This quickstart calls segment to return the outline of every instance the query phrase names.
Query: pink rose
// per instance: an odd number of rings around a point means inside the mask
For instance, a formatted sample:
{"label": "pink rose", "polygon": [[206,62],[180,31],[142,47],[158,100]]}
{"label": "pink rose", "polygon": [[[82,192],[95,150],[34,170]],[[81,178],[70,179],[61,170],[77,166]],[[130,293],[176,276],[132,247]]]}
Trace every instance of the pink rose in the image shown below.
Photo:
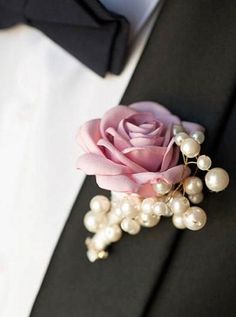
{"label": "pink rose", "polygon": [[155,195],[151,185],[159,180],[163,180],[168,183],[174,184],[179,182],[184,178],[190,174],[189,168],[182,164],[178,164],[179,160],[179,148],[174,141],[172,129],[174,124],[182,124],[185,129],[188,133],[198,130],[202,130],[202,127],[198,124],[180,121],[180,119],[172,114],[165,107],[153,102],[139,102],[128,106],[117,106],[106,112],[102,119],[96,119],[86,122],[80,129],[78,135],[78,141],[80,145],[86,153],[79,157],[77,167],[89,175],[96,175],[97,184],[102,188],[113,191],[137,193],[145,197],[151,196]]}

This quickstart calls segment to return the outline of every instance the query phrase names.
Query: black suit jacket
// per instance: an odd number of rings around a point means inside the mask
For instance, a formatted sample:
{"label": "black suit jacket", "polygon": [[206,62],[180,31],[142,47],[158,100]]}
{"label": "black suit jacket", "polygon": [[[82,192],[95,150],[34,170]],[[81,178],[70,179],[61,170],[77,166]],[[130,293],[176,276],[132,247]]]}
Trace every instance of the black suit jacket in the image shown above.
{"label": "black suit jacket", "polygon": [[88,234],[83,225],[83,217],[88,208],[88,201],[96,194],[105,192],[98,188],[93,177],[87,177],[59,241],[31,313],[31,317],[178,317],[236,316],[236,212],[235,208],[236,178],[236,149],[235,145],[236,129],[235,85],[236,81],[236,0],[167,0],[164,5],[131,81],[121,103],[126,104],[143,100],[152,100],[161,103],[185,120],[196,121],[207,127],[207,138],[205,152],[211,155],[215,166],[221,166],[227,169],[231,177],[230,187],[224,192],[212,195],[208,194],[203,203],[203,208],[207,211],[208,223],[201,231],[196,232],[179,230],[174,227],[169,219],[163,219],[159,225],[151,229],[144,229],[136,236],[125,235],[119,242],[115,243],[108,259],[91,264],[86,258],[84,240]]}

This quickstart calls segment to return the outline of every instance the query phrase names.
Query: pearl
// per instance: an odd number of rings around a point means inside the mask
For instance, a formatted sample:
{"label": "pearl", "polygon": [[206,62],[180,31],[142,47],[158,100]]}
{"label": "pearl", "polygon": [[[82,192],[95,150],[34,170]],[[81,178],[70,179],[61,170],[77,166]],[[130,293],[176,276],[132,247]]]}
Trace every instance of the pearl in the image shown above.
{"label": "pearl", "polygon": [[116,206],[118,207],[113,208],[110,213],[114,213],[115,215],[121,219],[123,218],[123,213],[121,209],[120,210],[120,206]]}
{"label": "pearl", "polygon": [[171,216],[172,214],[172,212],[166,203],[162,202],[156,202],[153,206],[153,208],[152,209],[154,214],[158,216]]}
{"label": "pearl", "polygon": [[87,251],[87,256],[89,260],[89,261],[93,263],[94,262],[98,259],[98,255],[96,250],[91,249]]}
{"label": "pearl", "polygon": [[171,191],[166,197],[166,201],[169,205],[173,199],[177,197],[181,197],[183,196],[181,192],[178,190],[173,190],[175,191]]}
{"label": "pearl", "polygon": [[215,192],[218,192],[223,190],[228,186],[229,182],[229,176],[227,172],[224,169],[220,168],[214,168],[210,170],[209,170],[205,176],[205,182],[207,187],[211,190]]}
{"label": "pearl", "polygon": [[160,219],[160,217],[154,214],[141,213],[139,216],[139,221],[142,226],[147,227],[153,227],[159,223]]}
{"label": "pearl", "polygon": [[110,243],[110,242],[107,238],[105,234],[104,230],[102,230],[98,232],[93,236],[92,241],[94,248],[98,251],[104,250]]}
{"label": "pearl", "polygon": [[201,179],[199,177],[191,176],[192,177],[187,177],[184,181],[183,186],[186,193],[190,195],[194,195],[201,192],[203,188],[203,183]]}
{"label": "pearl", "polygon": [[183,140],[180,147],[182,153],[189,158],[191,158],[195,157],[199,154],[200,150],[200,144],[198,142],[191,138],[186,138],[188,139]]}
{"label": "pearl", "polygon": [[128,194],[127,193],[119,192],[111,191],[111,200],[115,202],[119,202],[123,199],[128,197]]}
{"label": "pearl", "polygon": [[116,208],[119,207],[120,204],[121,203],[115,200],[111,200],[111,210]]}
{"label": "pearl", "polygon": [[97,232],[98,229],[105,225],[106,221],[106,217],[105,215],[101,213],[97,213],[93,211],[90,211],[85,215],[84,220],[84,224],[87,230],[94,233]]}
{"label": "pearl", "polygon": [[[123,215],[121,214],[120,208],[117,208],[115,209],[117,210],[114,210],[113,210],[107,214],[108,224],[111,225],[120,223],[121,219],[122,221]],[[119,213],[115,211],[118,210],[119,210],[120,213]]]}
{"label": "pearl", "polygon": [[168,205],[170,209],[171,203],[172,202],[174,198],[181,197],[183,197],[183,195],[180,191],[176,190],[178,191],[173,191],[169,193],[166,197],[165,203],[166,202]]}
{"label": "pearl", "polygon": [[196,131],[192,133],[191,132],[191,137],[200,144],[202,144],[204,142],[205,138],[205,136],[203,132],[201,131]]}
{"label": "pearl", "polygon": [[180,132],[184,132],[184,130],[183,126],[178,124],[174,124],[173,127],[173,135],[176,135],[180,133]]}
{"label": "pearl", "polygon": [[202,202],[204,198],[204,196],[202,192],[200,192],[194,195],[189,195],[189,197],[188,197],[191,202],[195,204],[198,204]]}
{"label": "pearl", "polygon": [[158,181],[157,183],[153,185],[153,188],[155,192],[159,195],[164,195],[168,193],[171,189],[172,188],[172,184],[168,184],[167,182],[163,181]]}
{"label": "pearl", "polygon": [[187,210],[190,206],[189,200],[186,197],[182,196],[183,197],[179,197],[173,198],[171,202],[170,203],[170,207],[174,214],[181,214]]}
{"label": "pearl", "polygon": [[188,229],[196,231],[204,227],[205,223],[206,225],[207,217],[205,212],[202,208],[194,206],[189,208],[188,208],[186,212],[184,213],[183,218],[184,223]]}
{"label": "pearl", "polygon": [[94,262],[98,259],[104,259],[108,257],[108,252],[103,250],[99,251],[93,249],[89,249],[87,252],[87,256],[89,261],[93,263]]}
{"label": "pearl", "polygon": [[134,219],[128,218],[124,218],[121,223],[121,226],[122,230],[132,235],[136,235],[135,234],[139,233],[139,232],[141,228],[140,224],[136,221]]}
{"label": "pearl", "polygon": [[90,202],[90,207],[92,211],[100,213],[101,212],[108,212],[108,211],[110,208],[110,203],[109,199],[106,196],[98,195],[94,197],[93,197],[91,201]]}
{"label": "pearl", "polygon": [[104,233],[107,239],[111,242],[115,242],[119,240],[121,238],[122,234],[121,228],[117,225],[111,225],[113,226],[109,226],[104,229]]}
{"label": "pearl", "polygon": [[141,205],[141,200],[139,195],[132,193],[134,194],[131,194],[129,198],[135,206],[135,208],[139,211],[140,211]]}
{"label": "pearl", "polygon": [[182,144],[183,140],[187,139],[188,137],[189,139],[189,135],[188,134],[184,132],[181,132],[177,134],[174,139],[175,139],[175,143],[179,146]]}
{"label": "pearl", "polygon": [[205,155],[202,155],[198,157],[197,161],[197,165],[199,169],[204,171],[209,169],[211,166],[212,162],[210,157]]}
{"label": "pearl", "polygon": [[127,198],[125,199],[121,202],[120,207],[122,213],[124,217],[136,217],[138,213],[138,207],[137,209],[133,200],[129,198]]}
{"label": "pearl", "polygon": [[142,201],[141,208],[141,212],[145,213],[147,214],[152,213],[152,209],[154,204],[155,204],[157,200],[153,197],[149,197],[151,198],[146,198]]}
{"label": "pearl", "polygon": [[174,214],[172,218],[172,221],[175,227],[179,229],[185,229],[186,227],[183,221],[183,219],[182,215]]}

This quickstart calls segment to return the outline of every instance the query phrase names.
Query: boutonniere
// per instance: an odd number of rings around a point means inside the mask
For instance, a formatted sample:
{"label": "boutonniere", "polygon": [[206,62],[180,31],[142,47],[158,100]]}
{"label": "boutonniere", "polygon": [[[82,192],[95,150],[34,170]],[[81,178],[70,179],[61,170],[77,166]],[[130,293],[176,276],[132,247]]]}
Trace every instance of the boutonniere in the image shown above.
{"label": "boutonniere", "polygon": [[[107,111],[101,119],[90,120],[80,127],[78,135],[78,141],[85,153],[78,160],[77,167],[88,175],[95,175],[98,186],[111,192],[110,198],[99,195],[92,198],[90,202],[90,210],[86,213],[84,220],[85,228],[95,235],[86,239],[87,255],[91,262],[108,257],[107,248],[110,244],[119,240],[124,232],[133,235],[138,234],[142,227],[155,227],[160,221],[161,217],[171,217],[174,226],[179,229],[199,230],[206,224],[207,218],[205,211],[197,205],[203,201],[203,189],[204,185],[214,192],[222,191],[228,186],[229,180],[228,172],[219,167],[212,168],[212,162],[210,157],[201,153],[201,144],[205,141],[204,129],[200,124],[183,121],[164,107],[154,102],[139,102],[128,106],[117,106]],[[203,181],[197,174],[198,170],[206,172]]]}

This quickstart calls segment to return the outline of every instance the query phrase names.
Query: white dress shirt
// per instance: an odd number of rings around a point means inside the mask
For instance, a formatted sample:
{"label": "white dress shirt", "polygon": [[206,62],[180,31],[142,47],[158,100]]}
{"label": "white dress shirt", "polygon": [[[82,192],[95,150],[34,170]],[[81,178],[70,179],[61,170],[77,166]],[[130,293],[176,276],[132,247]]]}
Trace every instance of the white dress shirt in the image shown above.
{"label": "white dress shirt", "polygon": [[76,160],[80,153],[80,149],[76,143],[75,138],[78,127],[87,120],[102,116],[105,111],[119,103],[134,71],[149,35],[158,11],[154,9],[159,0],[100,0],[108,9],[125,15],[131,22],[131,33],[134,40],[127,65],[120,76],[111,75],[101,78],[36,29],[22,25],[0,31],[0,194],[0,317],[24,317],[28,316],[43,279],[55,247],[84,179],[84,174],[76,169]]}

